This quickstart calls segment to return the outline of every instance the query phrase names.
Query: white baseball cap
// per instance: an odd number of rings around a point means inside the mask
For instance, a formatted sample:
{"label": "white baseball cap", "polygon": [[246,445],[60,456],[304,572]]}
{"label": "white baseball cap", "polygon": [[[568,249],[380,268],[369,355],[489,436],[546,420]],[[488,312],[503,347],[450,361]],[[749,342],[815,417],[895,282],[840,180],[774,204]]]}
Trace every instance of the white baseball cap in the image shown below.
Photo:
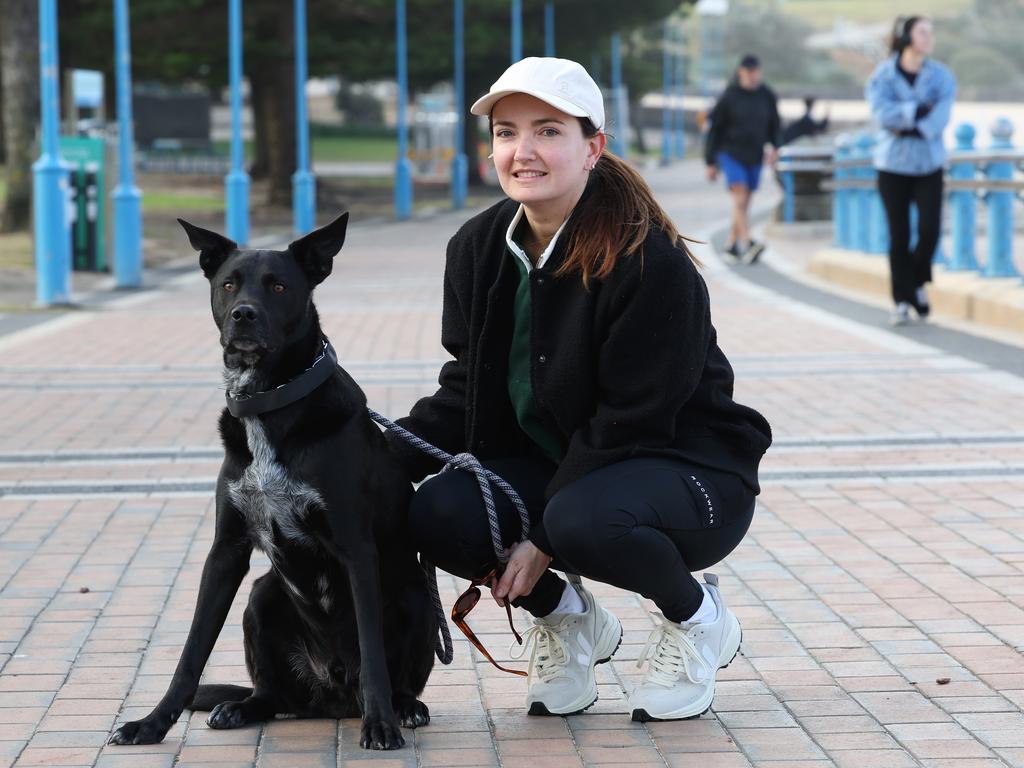
{"label": "white baseball cap", "polygon": [[588,118],[598,130],[603,130],[605,122],[604,102],[602,93],[599,87],[583,67],[575,61],[557,58],[527,57],[513,64],[494,82],[488,93],[473,104],[470,111],[473,115],[488,116],[496,103],[506,96],[517,93],[523,93],[537,98],[569,115]]}

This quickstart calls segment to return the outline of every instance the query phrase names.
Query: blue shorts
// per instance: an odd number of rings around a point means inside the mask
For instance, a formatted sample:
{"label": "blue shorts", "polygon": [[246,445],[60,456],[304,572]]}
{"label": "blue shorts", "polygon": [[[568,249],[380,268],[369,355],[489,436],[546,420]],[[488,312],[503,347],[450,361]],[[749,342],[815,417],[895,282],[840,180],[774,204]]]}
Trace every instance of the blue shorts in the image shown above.
{"label": "blue shorts", "polygon": [[718,165],[724,175],[727,187],[739,184],[747,186],[751,192],[758,189],[762,165],[748,166],[741,163],[726,152],[719,152],[717,156]]}

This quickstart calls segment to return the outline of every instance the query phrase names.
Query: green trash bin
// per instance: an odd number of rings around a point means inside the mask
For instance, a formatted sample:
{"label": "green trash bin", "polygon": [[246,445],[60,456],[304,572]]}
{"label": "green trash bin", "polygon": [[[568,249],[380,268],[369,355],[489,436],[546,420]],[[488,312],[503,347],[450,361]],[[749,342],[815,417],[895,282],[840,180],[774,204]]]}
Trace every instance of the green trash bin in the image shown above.
{"label": "green trash bin", "polygon": [[60,151],[63,159],[70,167],[68,180],[70,193],[69,208],[71,223],[71,247],[73,270],[108,272],[105,236],[106,225],[104,140],[97,138],[62,136],[60,140]]}

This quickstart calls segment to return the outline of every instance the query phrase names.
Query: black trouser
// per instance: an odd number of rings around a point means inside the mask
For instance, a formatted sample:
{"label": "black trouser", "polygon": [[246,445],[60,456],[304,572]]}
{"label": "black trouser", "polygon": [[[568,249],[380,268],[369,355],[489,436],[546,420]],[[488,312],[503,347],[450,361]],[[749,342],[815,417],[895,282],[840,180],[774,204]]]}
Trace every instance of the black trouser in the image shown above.
{"label": "black trouser", "polygon": [[[940,169],[923,177],[878,171],[878,188],[887,216],[890,240],[889,255],[893,299],[895,303],[916,303],[916,289],[932,279],[932,261],[940,236],[943,189],[943,171]],[[914,252],[909,251],[910,233],[910,202],[916,203],[918,214],[918,235]]]}
{"label": "black trouser", "polygon": [[[544,489],[556,467],[542,460],[518,458],[483,462],[518,491],[534,522],[542,519],[554,553],[552,567],[639,593],[653,600],[666,617],[677,622],[687,619],[700,607],[704,592],[690,572],[702,570],[722,560],[740,543],[749,528],[754,508],[754,493],[734,474],[714,471],[670,459],[650,458],[631,459],[600,469],[561,489],[545,506]],[[475,478],[465,471],[449,470],[422,483],[410,506],[410,529],[420,551],[439,568],[462,578],[481,577],[496,563],[485,510]],[[549,568],[528,595],[514,602],[536,616],[546,616],[558,605],[565,583]],[[494,493],[501,531],[506,547],[520,538],[519,516],[503,493]]]}

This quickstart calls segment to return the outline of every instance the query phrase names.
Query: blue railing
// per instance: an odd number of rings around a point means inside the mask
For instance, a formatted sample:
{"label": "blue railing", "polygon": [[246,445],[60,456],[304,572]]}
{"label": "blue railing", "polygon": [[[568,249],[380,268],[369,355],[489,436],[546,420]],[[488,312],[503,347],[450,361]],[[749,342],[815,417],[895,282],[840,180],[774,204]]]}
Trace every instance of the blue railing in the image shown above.
{"label": "blue railing", "polygon": [[[1024,199],[1024,180],[1015,173],[1024,170],[1024,150],[1015,150],[1012,143],[1013,126],[1007,119],[998,119],[990,128],[991,142],[987,149],[979,150],[974,147],[975,129],[970,124],[960,124],[955,131],[955,146],[950,152],[945,184],[949,230],[949,256],[943,253],[941,239],[934,260],[953,271],[977,271],[985,277],[1016,277],[1018,273],[1013,260],[1014,202]],[[888,251],[888,226],[877,186],[877,173],[872,165],[873,134],[865,132],[855,135],[844,134],[836,138],[834,145],[784,147],[777,169],[783,190],[782,219],[786,222],[797,221],[799,202],[797,192],[800,174],[811,174],[820,180],[819,189],[832,191],[833,244],[839,248],[883,255]],[[976,248],[978,209],[982,204],[985,208],[987,252],[983,265],[979,267]]]}

